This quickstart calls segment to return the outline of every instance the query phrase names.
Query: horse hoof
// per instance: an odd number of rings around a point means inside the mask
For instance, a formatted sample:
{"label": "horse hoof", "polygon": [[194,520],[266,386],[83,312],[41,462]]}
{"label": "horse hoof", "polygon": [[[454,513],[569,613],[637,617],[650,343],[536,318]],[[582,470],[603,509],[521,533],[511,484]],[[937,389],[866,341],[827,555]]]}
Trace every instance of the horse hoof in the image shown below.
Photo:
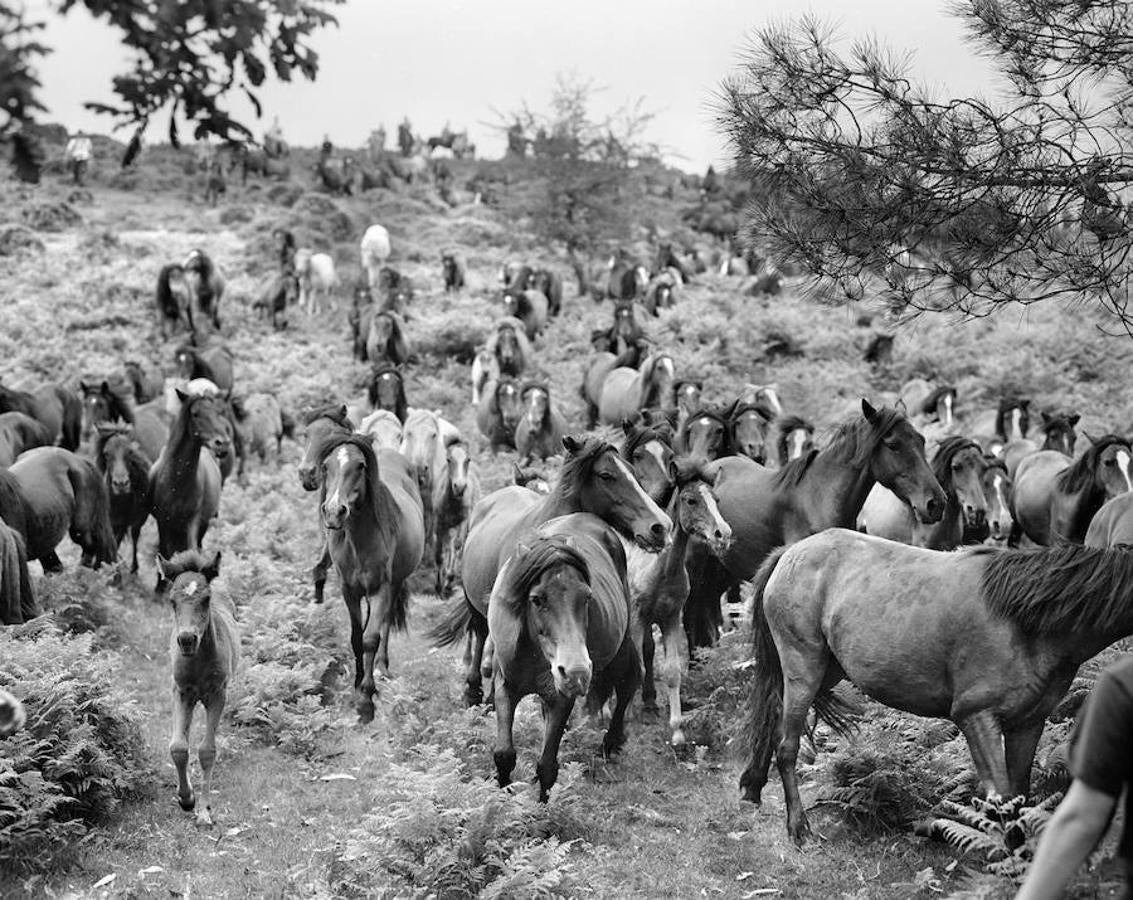
{"label": "horse hoof", "polygon": [[194,795],[190,795],[187,800],[182,798],[178,794],[178,802],[182,810],[186,812],[192,812],[194,809],[196,800]]}
{"label": "horse hoof", "polygon": [[367,700],[363,701],[358,701],[355,708],[358,715],[360,724],[365,725],[371,724],[375,716],[375,706],[372,700]]}
{"label": "horse hoof", "polygon": [[671,739],[671,744],[675,747],[683,747],[686,743],[686,737],[682,729],[678,728],[673,731]]}

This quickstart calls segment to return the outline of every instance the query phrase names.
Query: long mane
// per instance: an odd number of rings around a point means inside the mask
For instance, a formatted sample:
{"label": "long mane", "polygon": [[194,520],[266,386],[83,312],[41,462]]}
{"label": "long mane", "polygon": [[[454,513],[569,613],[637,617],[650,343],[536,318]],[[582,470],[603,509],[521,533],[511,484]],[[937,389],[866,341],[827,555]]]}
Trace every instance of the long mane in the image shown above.
{"label": "long mane", "polygon": [[1129,449],[1128,439],[1108,433],[1092,444],[1087,451],[1057,476],[1056,483],[1059,489],[1067,493],[1076,493],[1091,488],[1094,484],[1096,470],[1100,454],[1109,447],[1115,445],[1122,445]]}
{"label": "long mane", "polygon": [[580,494],[594,462],[606,452],[617,452],[614,446],[606,441],[596,437],[587,437],[576,452],[567,454],[557,479],[552,487],[550,497],[567,498],[575,498]]}
{"label": "long mane", "polygon": [[562,534],[538,537],[521,553],[517,551],[512,557],[506,573],[502,591],[500,595],[511,612],[516,615],[520,614],[526,607],[530,593],[542,575],[550,569],[565,566],[575,569],[586,583],[590,584],[590,568],[583,554],[568,542],[568,538]]}
{"label": "long mane", "polygon": [[951,385],[940,385],[931,391],[922,403],[920,407],[919,412],[926,415],[931,415],[936,412],[936,408],[940,400],[949,395],[953,397],[954,403],[958,392],[955,387]]}
{"label": "long mane", "polygon": [[800,482],[818,455],[822,454],[834,462],[856,467],[863,466],[876,449],[878,443],[900,422],[906,421],[905,416],[894,408],[882,407],[876,411],[876,422],[871,422],[861,415],[838,427],[828,446],[822,450],[814,449],[800,458],[790,461],[778,471],[774,481],[777,486],[795,486]]}
{"label": "long mane", "polygon": [[119,439],[126,442],[125,460],[131,483],[135,485],[143,485],[147,482],[149,468],[151,463],[136,441],[133,426],[120,424],[118,425],[104,425],[98,429],[95,447],[95,462],[99,472],[106,473],[106,460],[103,454],[112,440]]}
{"label": "long mane", "polygon": [[1030,399],[1009,395],[1001,398],[997,408],[995,428],[998,436],[1006,438],[1006,414],[1017,407],[1021,412],[1020,422],[1022,431],[1025,435],[1029,428],[1030,418],[1029,407]]}
{"label": "long mane", "polygon": [[1077,631],[1108,632],[1128,621],[1133,600],[1133,551],[1123,548],[1089,548],[1079,545],[1067,544],[1054,547],[1022,550],[976,550],[988,556],[981,579],[981,592],[990,611],[1014,622],[1020,629],[1029,634],[1062,633]]}

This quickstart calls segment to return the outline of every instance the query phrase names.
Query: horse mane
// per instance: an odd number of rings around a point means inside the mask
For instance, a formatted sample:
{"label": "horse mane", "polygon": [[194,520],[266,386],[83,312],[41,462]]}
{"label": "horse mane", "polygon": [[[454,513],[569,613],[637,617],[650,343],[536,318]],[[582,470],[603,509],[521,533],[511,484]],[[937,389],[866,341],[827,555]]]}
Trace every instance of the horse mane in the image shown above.
{"label": "horse mane", "polygon": [[1001,396],[997,409],[995,426],[996,434],[1002,437],[1006,437],[1006,415],[1013,409],[1019,408],[1021,412],[1021,425],[1024,435],[1029,429],[1030,417],[1029,408],[1030,398],[1022,398],[1014,395]]}
{"label": "horse mane", "polygon": [[769,424],[777,419],[773,410],[766,404],[756,401],[749,402],[737,400],[726,410],[728,417],[729,423],[734,423],[740,416],[753,411],[759,415]]}
{"label": "horse mane", "polygon": [[933,475],[942,487],[952,485],[951,464],[957,454],[969,448],[974,449],[982,456],[982,448],[972,440],[959,436],[950,436],[941,441],[932,462]]}
{"label": "horse mane", "polygon": [[695,421],[707,418],[719,423],[723,427],[725,434],[725,448],[730,451],[725,455],[730,455],[731,441],[731,427],[732,421],[731,408],[704,405],[698,408],[687,416],[680,429],[678,436],[678,443],[682,445],[686,443],[691,426]]}
{"label": "horse mane", "polygon": [[678,457],[673,459],[672,466],[675,488],[679,490],[694,482],[700,481],[712,485],[715,481],[715,477],[707,470],[708,462],[690,457]]}
{"label": "horse mane", "polygon": [[[656,351],[643,358],[639,371],[641,379],[647,389],[642,395],[642,406],[650,406],[649,400],[655,393],[656,387],[653,383],[653,375],[662,359],[672,359],[668,354],[662,351]],[[658,396],[656,405],[665,405],[667,398]]]}
{"label": "horse mane", "polygon": [[307,410],[301,415],[301,420],[304,425],[308,426],[318,419],[325,418],[345,428],[353,430],[353,426],[348,417],[346,404],[340,403],[334,403],[317,406]]}
{"label": "horse mane", "polygon": [[1046,435],[1057,430],[1073,430],[1074,426],[1069,420],[1076,414],[1069,412],[1061,412],[1049,415],[1046,419],[1040,426],[1040,430]]}
{"label": "horse mane", "polygon": [[179,575],[189,572],[201,573],[212,564],[215,558],[215,554],[206,554],[203,550],[195,549],[187,549],[176,553],[162,564],[165,579],[171,582]]}
{"label": "horse mane", "polygon": [[558,478],[551,490],[551,495],[562,498],[578,496],[582,489],[583,483],[593,464],[605,452],[617,452],[615,446],[600,438],[591,436],[585,438],[575,451],[567,453]]}
{"label": "horse mane", "polygon": [[1129,443],[1125,438],[1108,433],[1095,441],[1082,456],[1078,457],[1070,466],[1058,474],[1056,481],[1058,488],[1067,493],[1074,493],[1088,489],[1093,485],[1095,469],[1097,465],[1099,455],[1108,447],[1118,444],[1128,447]]}
{"label": "horse mane", "polygon": [[875,450],[878,443],[899,423],[907,420],[901,412],[891,407],[882,407],[876,410],[875,420],[871,422],[861,415],[838,427],[826,448],[822,450],[813,449],[803,456],[787,463],[776,474],[774,483],[778,486],[793,487],[799,483],[817,456],[821,453],[832,461],[856,467],[862,466]]}
{"label": "horse mane", "polygon": [[957,391],[955,387],[951,385],[939,385],[926,397],[919,408],[919,412],[926,415],[930,415],[935,413],[938,402],[945,396],[952,395],[954,402],[957,395]]}
{"label": "horse mane", "polygon": [[550,569],[565,566],[573,567],[586,583],[590,584],[590,571],[588,563],[582,553],[569,543],[569,538],[564,535],[539,536],[525,551],[513,554],[505,577],[504,588],[500,595],[511,613],[518,616],[526,607],[530,592],[543,574]]}
{"label": "horse mane", "polygon": [[1021,550],[978,549],[974,552],[988,555],[981,579],[981,592],[991,613],[1009,619],[1027,634],[1063,634],[1077,631],[1108,632],[1128,622],[1130,589],[1133,584],[1133,552],[1124,548],[1091,548],[1073,543],[1053,547]]}

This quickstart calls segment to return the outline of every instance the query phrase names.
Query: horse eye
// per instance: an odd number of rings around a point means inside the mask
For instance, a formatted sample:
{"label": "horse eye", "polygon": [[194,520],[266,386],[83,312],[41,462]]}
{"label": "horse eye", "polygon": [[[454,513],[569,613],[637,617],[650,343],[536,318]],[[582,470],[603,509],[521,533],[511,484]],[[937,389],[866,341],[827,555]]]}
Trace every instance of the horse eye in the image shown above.
{"label": "horse eye", "polygon": [[599,472],[599,478],[604,481],[611,481],[615,479],[612,473],[606,472]]}
{"label": "horse eye", "polygon": [[1110,458],[1105,461],[1105,465],[1111,467],[1115,465],[1116,463],[1114,459]]}
{"label": "horse eye", "polygon": [[542,594],[536,594],[532,593],[529,598],[531,604],[537,608],[541,608],[544,602],[545,598]]}
{"label": "horse eye", "polygon": [[691,506],[696,506],[699,502],[697,497],[690,496],[686,498],[686,503]]}

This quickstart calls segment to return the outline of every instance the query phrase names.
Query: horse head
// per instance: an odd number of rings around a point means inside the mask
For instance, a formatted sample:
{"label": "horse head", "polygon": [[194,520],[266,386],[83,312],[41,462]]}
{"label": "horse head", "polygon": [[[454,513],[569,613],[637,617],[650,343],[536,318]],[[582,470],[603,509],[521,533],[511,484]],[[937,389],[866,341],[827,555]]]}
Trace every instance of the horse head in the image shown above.
{"label": "horse head", "polygon": [[682,427],[680,443],[684,451],[690,458],[702,462],[708,462],[730,454],[730,433],[728,416],[725,411],[710,407],[704,407],[696,411],[687,418]]}
{"label": "horse head", "polygon": [[457,498],[461,498],[465,495],[469,483],[471,460],[467,445],[460,441],[454,441],[446,446],[446,455],[449,484],[452,495]]}
{"label": "horse head", "polygon": [[997,410],[996,425],[996,433],[1006,442],[1025,438],[1030,424],[1030,399],[1013,397],[1008,396],[1001,399]]}
{"label": "horse head", "polygon": [[800,458],[814,448],[814,443],[813,439],[814,427],[811,423],[797,416],[788,416],[777,420],[779,460],[783,463]]}
{"label": "horse head", "polygon": [[1009,501],[1013,486],[1004,461],[994,456],[985,454],[983,459],[984,465],[981,480],[987,512],[986,521],[990,537],[998,542],[1005,542],[1010,534],[1014,522]]}
{"label": "horse head", "polygon": [[870,433],[862,445],[868,457],[868,468],[870,476],[910,505],[918,519],[925,523],[937,523],[943,516],[946,498],[943,490],[925,460],[923,435],[917,432],[902,413],[889,408],[875,409],[863,398],[862,412]]}
{"label": "horse head", "polygon": [[626,461],[620,457],[613,446],[597,439],[580,440],[567,435],[562,441],[568,455],[559,478],[558,488],[577,510],[594,513],[645,550],[660,551],[667,543],[672,527],[671,519],[644,490]]}
{"label": "horse head", "polygon": [[178,649],[183,657],[194,657],[209,629],[211,614],[211,583],[218,576],[221,557],[220,551],[216,551],[208,560],[198,551],[189,550],[177,554],[169,561],[158,554],[155,560],[159,578],[158,585],[159,592],[167,591],[174,614],[174,633]]}
{"label": "horse head", "polygon": [[640,407],[644,408],[657,406],[664,407],[672,406],[671,400],[675,378],[675,370],[672,358],[666,353],[656,352],[647,357],[641,364],[642,395]]}
{"label": "horse head", "polygon": [[409,462],[413,470],[424,501],[432,489],[437,475],[437,469],[444,457],[444,447],[440,432],[437,416],[425,410],[416,410],[408,416],[403,428],[399,451]]}
{"label": "horse head", "polygon": [[521,400],[525,407],[527,420],[533,429],[539,429],[550,414],[550,397],[549,390],[545,385],[538,383],[529,383],[523,386],[521,393]]}
{"label": "horse head", "polygon": [[328,440],[346,436],[353,432],[353,427],[348,417],[346,404],[340,404],[317,408],[304,415],[304,423],[306,427],[307,446],[297,468],[297,472],[302,488],[307,491],[315,491],[319,485],[321,472],[321,457]]}
{"label": "horse head", "polygon": [[1076,426],[1080,420],[1080,415],[1067,413],[1049,414],[1044,411],[1041,415],[1041,429],[1045,436],[1042,449],[1056,450],[1072,457],[1077,438]]}
{"label": "horse head", "polygon": [[519,386],[515,380],[509,377],[504,377],[498,381],[495,390],[493,403],[503,426],[512,434],[522,415],[522,400]]}
{"label": "horse head", "polygon": [[623,422],[625,437],[621,450],[621,456],[631,467],[641,487],[651,499],[660,506],[667,506],[672,493],[673,483],[671,464],[674,456],[671,427],[667,423],[652,425],[640,420]]}
{"label": "horse head", "polygon": [[720,558],[726,554],[732,544],[732,529],[719,511],[714,487],[718,476],[709,476],[700,462],[692,459],[673,459],[670,464],[672,479],[677,489],[675,520],[681,531],[693,538],[702,540],[713,554]]}
{"label": "horse head", "polygon": [[933,473],[950,500],[958,505],[965,525],[971,528],[982,528],[986,520],[988,509],[982,478],[987,465],[981,448],[973,441],[964,438],[950,437],[940,443],[933,461]]}
{"label": "horse head", "polygon": [[346,437],[340,441],[333,443],[324,455],[322,461],[325,495],[319,510],[323,525],[334,532],[345,528],[348,520],[361,509],[368,496],[371,477],[368,468],[375,456],[367,438]]}
{"label": "horse head", "polygon": [[495,353],[501,374],[515,376],[521,375],[524,365],[524,361],[520,343],[518,328],[518,322],[504,322],[499,325],[497,331],[497,338]]}
{"label": "horse head", "polygon": [[188,431],[194,440],[209,450],[219,463],[227,458],[233,447],[233,430],[226,401],[219,396],[207,394],[190,394],[179,389],[175,392],[182,405],[181,415],[186,417]]}
{"label": "horse head", "polygon": [[385,409],[395,413],[401,419],[405,411],[404,406],[405,398],[403,377],[399,370],[392,366],[388,365],[375,369],[372,376],[368,394],[371,407]]}
{"label": "horse head", "polygon": [[755,404],[744,404],[737,401],[730,410],[729,421],[731,444],[735,452],[761,464],[765,462],[767,454],[767,440],[770,424],[763,407]]}

